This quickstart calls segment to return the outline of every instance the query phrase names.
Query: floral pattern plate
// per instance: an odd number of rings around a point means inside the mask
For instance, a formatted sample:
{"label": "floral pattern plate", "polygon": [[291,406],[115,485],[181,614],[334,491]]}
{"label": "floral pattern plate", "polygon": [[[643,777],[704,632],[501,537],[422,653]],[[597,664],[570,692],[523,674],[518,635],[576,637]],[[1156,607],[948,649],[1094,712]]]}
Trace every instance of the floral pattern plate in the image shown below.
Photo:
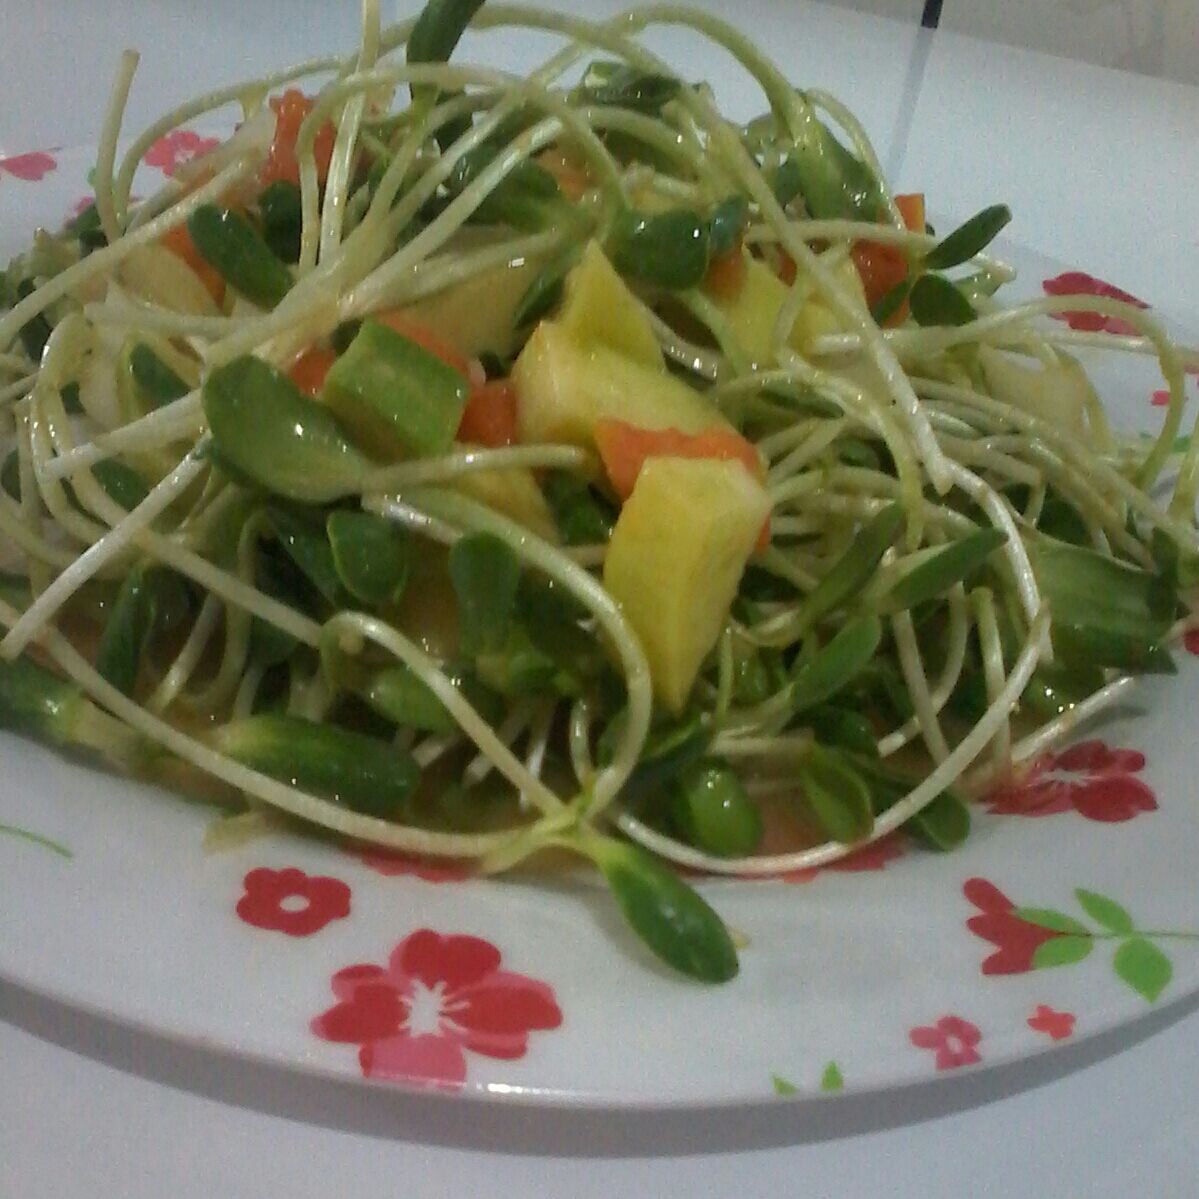
{"label": "floral pattern plate", "polygon": [[[742,941],[740,977],[722,988],[707,989],[665,974],[624,933],[600,890],[587,882],[471,881],[460,871],[279,834],[215,854],[202,849],[212,812],[151,786],[116,778],[14,737],[0,734],[0,974],[27,988],[166,1036],[312,1071],[495,1097],[596,1106],[719,1105],[840,1090],[869,1090],[1031,1055],[1127,1021],[1199,989],[1199,892],[1192,882],[1199,841],[1188,716],[1199,699],[1199,667],[1182,651],[1178,678],[1146,682],[1124,708],[978,807],[969,844],[940,857],[893,837],[831,868],[758,883],[713,882],[702,887]],[[49,149],[0,160],[0,252],[18,252],[37,223],[58,224],[88,192],[89,151]],[[1153,372],[1132,357],[1096,368],[1102,392],[1122,427],[1151,429],[1158,419]],[[1084,289],[1112,292],[1112,285],[1012,248],[1024,294]],[[136,186],[144,194],[207,144],[205,134],[184,130],[151,149]]]}

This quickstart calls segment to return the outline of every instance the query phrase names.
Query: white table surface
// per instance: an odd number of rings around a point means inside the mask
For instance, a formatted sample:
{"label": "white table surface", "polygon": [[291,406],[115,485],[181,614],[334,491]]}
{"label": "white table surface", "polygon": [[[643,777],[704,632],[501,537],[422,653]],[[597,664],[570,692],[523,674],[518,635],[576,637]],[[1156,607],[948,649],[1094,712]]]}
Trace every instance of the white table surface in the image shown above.
{"label": "white table surface", "polygon": [[[710,1114],[590,1115],[491,1107],[317,1081],[188,1049],[76,1013],[0,983],[0,1199],[200,1199],[248,1196],[612,1195],[994,1196],[1199,1197],[1199,1000],[1172,1006],[1118,1033],[1013,1066],[886,1094]],[[1184,327],[1199,328],[1199,88],[1099,68],[797,0],[741,0],[736,13],[803,80],[839,92],[865,121],[897,186],[927,191],[933,212],[963,216],[1001,197],[1016,209],[1015,238],[1151,297]],[[24,0],[0,0],[0,54],[9,100],[0,109],[0,154],[94,140],[116,54],[131,42],[145,53],[129,111],[134,127],[204,86],[352,42],[357,21],[354,0],[211,0],[203,6],[167,0],[59,0],[35,9]],[[560,7],[615,12],[618,4],[557,0]],[[19,905],[6,907],[1,921],[20,920]]]}

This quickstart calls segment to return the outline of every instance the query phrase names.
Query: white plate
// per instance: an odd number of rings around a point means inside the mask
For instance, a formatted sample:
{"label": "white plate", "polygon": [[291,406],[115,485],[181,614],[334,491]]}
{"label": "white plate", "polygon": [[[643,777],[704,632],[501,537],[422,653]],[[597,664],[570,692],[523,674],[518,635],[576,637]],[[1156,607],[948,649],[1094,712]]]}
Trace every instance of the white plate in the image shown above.
{"label": "white plate", "polygon": [[[1198,817],[1193,809],[1192,713],[1199,698],[1199,672],[1183,653],[1179,678],[1145,683],[1132,704],[1090,734],[1112,747],[1066,756],[1029,796],[1049,809],[1038,817],[978,812],[967,847],[940,857],[902,842],[846,868],[803,880],[706,884],[703,891],[747,942],[738,979],[720,989],[695,986],[659,971],[622,929],[598,888],[513,882],[436,881],[423,872],[382,873],[351,852],[283,835],[211,856],[200,845],[212,813],[157,788],[116,778],[11,736],[0,740],[0,868],[0,974],[30,989],[165,1035],[306,1070],[567,1104],[668,1106],[733,1104],[839,1088],[862,1091],[925,1079],[939,1070],[983,1068],[1126,1022],[1199,988]],[[0,251],[21,250],[36,222],[59,223],[85,193],[92,152],[74,150],[0,163]],[[1129,358],[1097,373],[1106,399],[1124,427],[1154,427],[1152,372]],[[1013,250],[1028,295],[1065,267]],[[1017,917],[1012,907],[1056,910],[1073,931],[1052,933]],[[12,831],[23,830],[69,849],[69,858]],[[354,964],[362,969],[334,995],[333,976]],[[150,167],[137,182],[147,192],[160,180]],[[283,901],[290,887],[309,897]]]}

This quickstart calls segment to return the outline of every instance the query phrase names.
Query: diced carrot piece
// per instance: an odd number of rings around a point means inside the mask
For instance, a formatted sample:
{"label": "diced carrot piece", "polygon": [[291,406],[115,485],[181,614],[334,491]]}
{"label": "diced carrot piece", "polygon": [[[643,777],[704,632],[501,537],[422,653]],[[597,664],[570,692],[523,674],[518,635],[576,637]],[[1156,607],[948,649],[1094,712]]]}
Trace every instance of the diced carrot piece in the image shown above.
{"label": "diced carrot piece", "polygon": [[[872,309],[891,291],[907,279],[910,267],[907,255],[899,247],[871,241],[858,241],[852,247],[851,254],[863,283],[868,304]],[[909,230],[924,232],[925,224],[924,195],[918,193],[895,196],[896,205]],[[909,315],[906,300],[884,323],[888,326],[900,324]]]}
{"label": "diced carrot piece", "polygon": [[496,448],[512,445],[516,441],[517,423],[517,394],[512,381],[506,379],[487,382],[473,389],[464,410],[458,432],[458,441]]}
{"label": "diced carrot piece", "polygon": [[287,373],[289,378],[305,393],[315,396],[320,392],[329,371],[336,359],[336,355],[331,349],[315,347],[304,352],[291,366]]}
{"label": "diced carrot piece", "polygon": [[564,197],[573,202],[578,201],[592,186],[592,181],[587,169],[566,153],[558,149],[552,147],[547,149],[535,159],[536,163],[554,177]]}
{"label": "diced carrot piece", "polygon": [[785,251],[780,251],[780,261],[778,271],[778,277],[789,287],[793,286],[797,278],[797,265],[791,255]]}
{"label": "diced carrot piece", "polygon": [[474,375],[470,361],[436,331],[412,319],[399,310],[371,314],[371,319],[385,325],[421,347],[470,380]]}
{"label": "diced carrot piece", "polygon": [[747,272],[743,248],[740,239],[730,251],[712,260],[704,284],[704,289],[717,300],[733,301],[739,296],[744,286]]}
{"label": "diced carrot piece", "polygon": [[162,245],[177,256],[193,270],[218,305],[223,302],[226,287],[224,278],[199,252],[185,223],[181,223],[168,230],[161,239]]}
{"label": "diced carrot piece", "polygon": [[[909,265],[907,257],[899,247],[868,241],[860,241],[853,244],[851,254],[855,265],[862,280],[868,305],[873,308],[894,288],[908,277]],[[897,321],[905,318],[906,305],[892,317]]]}
{"label": "diced carrot piece", "polygon": [[923,193],[909,193],[895,196],[895,203],[908,229],[912,231],[923,232],[926,227],[925,201]]}
{"label": "diced carrot piece", "polygon": [[[269,102],[276,115],[276,126],[274,138],[260,177],[263,186],[281,180],[298,185],[300,181],[299,163],[296,152],[296,144],[301,125],[314,106],[314,102],[297,89],[289,89],[279,97],[272,97]],[[313,151],[319,180],[323,182],[327,175],[334,147],[336,132],[331,121],[326,121],[319,128],[313,141]]]}
{"label": "diced carrot piece", "polygon": [[728,429],[712,428],[697,434],[690,434],[674,428],[652,430],[640,428],[619,420],[602,420],[595,426],[594,437],[609,480],[616,494],[624,501],[631,494],[641,469],[647,459],[654,457],[676,457],[740,461],[757,479],[762,477],[762,464],[756,448],[742,436]]}

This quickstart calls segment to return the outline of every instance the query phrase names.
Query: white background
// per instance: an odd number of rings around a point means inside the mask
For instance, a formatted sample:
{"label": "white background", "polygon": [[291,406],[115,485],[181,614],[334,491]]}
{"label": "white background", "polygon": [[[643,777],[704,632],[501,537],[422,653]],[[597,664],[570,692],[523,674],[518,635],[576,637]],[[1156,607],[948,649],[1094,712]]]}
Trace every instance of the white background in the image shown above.
{"label": "white background", "polygon": [[[491,1108],[309,1080],[174,1046],[53,1005],[0,984],[0,1199],[288,1196],[592,1195],[1015,1196],[1199,1196],[1199,1013],[1194,1002],[1157,1013],[1134,1028],[1021,1065],[882,1095],[721,1113],[606,1116]],[[743,0],[736,14],[800,80],[839,92],[865,121],[897,186],[927,191],[933,211],[961,217],[1000,197],[1018,212],[1013,237],[1155,298],[1160,308],[1191,329],[1199,328],[1199,88],[1079,64],[945,33],[918,35],[913,25],[810,4]],[[352,42],[357,19],[354,0],[210,0],[204,6],[175,0],[60,0],[34,9],[26,0],[0,0],[0,58],[7,100],[0,108],[0,154],[94,140],[116,54],[129,43],[145,52],[129,113],[133,127],[207,85]],[[20,919],[20,896],[4,902],[0,925]],[[591,14],[618,8],[606,1],[585,6]]]}

